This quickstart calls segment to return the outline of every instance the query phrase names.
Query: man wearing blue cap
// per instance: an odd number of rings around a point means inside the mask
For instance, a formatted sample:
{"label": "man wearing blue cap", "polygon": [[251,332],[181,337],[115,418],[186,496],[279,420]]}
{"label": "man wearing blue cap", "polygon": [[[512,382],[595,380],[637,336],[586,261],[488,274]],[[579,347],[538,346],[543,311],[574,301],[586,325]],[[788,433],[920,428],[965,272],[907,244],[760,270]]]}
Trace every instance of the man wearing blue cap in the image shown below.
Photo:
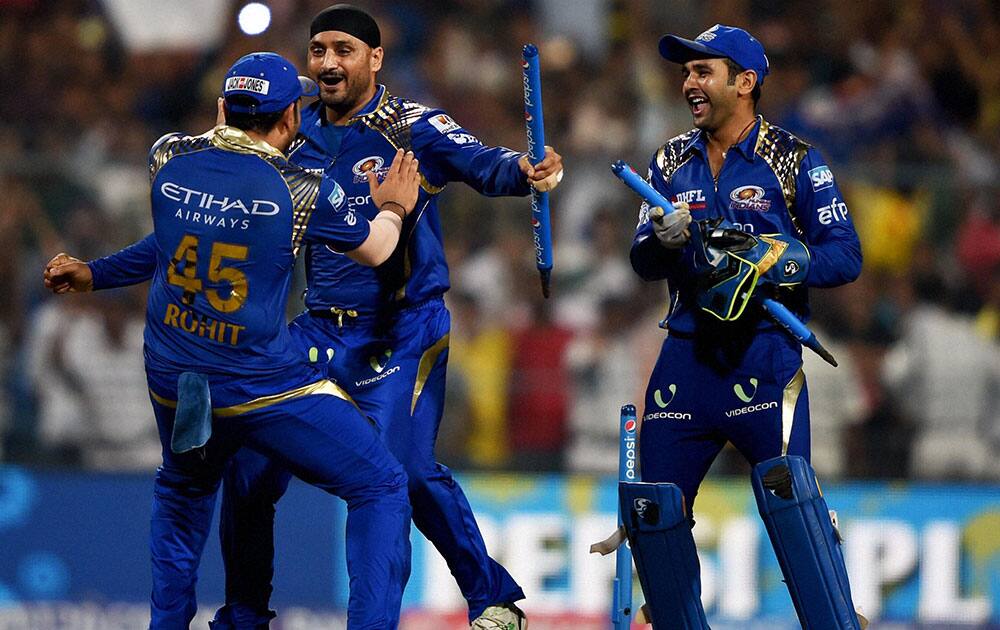
{"label": "man wearing blue cap", "polygon": [[[306,247],[307,310],[289,325],[305,356],[329,368],[329,373],[378,424],[383,438],[407,471],[414,523],[443,556],[467,601],[472,628],[526,628],[526,615],[513,603],[524,598],[523,591],[506,569],[490,556],[467,498],[447,467],[435,461],[434,448],[443,412],[451,317],[442,298],[450,285],[436,200],[447,184],[461,181],[487,196],[528,195],[532,188],[551,191],[562,178],[562,158],[549,146],[544,161],[532,167],[524,153],[486,145],[442,111],[392,95],[375,79],[384,61],[379,25],[367,12],[348,4],[336,4],[315,15],[310,27],[307,68],[319,85],[319,100],[303,109],[301,133],[289,150],[289,161],[332,177],[342,185],[347,217],[372,217],[378,210],[365,184],[371,176],[382,177],[398,147],[413,151],[420,160],[421,188],[416,211],[404,223],[398,246],[386,262],[373,270],[320,244]],[[247,448],[237,453],[225,476],[220,528],[227,573],[227,604],[217,613],[214,628],[230,628],[237,619],[255,620],[263,626],[275,614],[268,608],[273,570],[273,524],[275,504],[287,488],[290,473],[279,463]],[[148,239],[100,262],[105,282],[134,283],[148,279],[154,260]]]}
{"label": "man wearing blue cap", "polygon": [[[370,217],[376,210],[363,185],[367,173],[383,173],[389,158],[399,146],[413,151],[420,160],[421,190],[415,213],[404,223],[400,245],[385,264],[370,270],[320,245],[307,247],[307,311],[291,322],[291,332],[316,361],[329,363],[330,376],[349,391],[361,408],[375,419],[389,448],[407,470],[414,524],[442,555],[467,602],[472,628],[521,630],[528,623],[514,602],[525,596],[513,577],[489,554],[466,495],[447,467],[435,461],[434,447],[443,412],[451,317],[443,301],[449,282],[437,203],[447,183],[462,182],[487,196],[528,195],[533,187],[546,191],[557,185],[562,173],[561,157],[548,146],[546,160],[532,168],[524,153],[486,145],[443,111],[392,95],[376,78],[385,57],[378,24],[367,12],[348,4],[337,4],[318,13],[311,23],[307,54],[309,74],[319,83],[320,99],[304,109],[301,135],[289,152],[292,162],[322,171],[344,184],[349,211]],[[223,552],[233,570],[227,582],[227,605],[216,618],[222,621],[230,611],[267,609],[273,553],[272,540],[274,505],[287,485],[288,473],[253,451],[239,452],[226,476],[222,517]]]}
{"label": "man wearing blue cap", "polygon": [[833,287],[853,281],[861,271],[860,243],[831,171],[814,148],[755,114],[769,64],[762,45],[743,29],[718,24],[691,40],[667,34],[659,42],[661,56],[681,66],[683,96],[691,109],[695,129],[669,140],[650,162],[649,183],[675,205],[671,213],[643,204],[631,251],[632,268],[646,280],[668,279],[671,299],[669,314],[661,325],[669,331],[647,387],[640,443],[642,484],[622,484],[622,512],[654,628],[708,628],[701,603],[697,556],[690,530],[697,489],[719,451],[730,441],[752,465],[755,495],[803,628],[819,629],[861,628],[852,601],[837,530],[810,468],[808,399],[799,345],[749,299],[756,291],[778,300],[803,319],[808,316],[807,287]]}
{"label": "man wearing blue cap", "polygon": [[[292,63],[273,53],[253,53],[238,60],[226,75],[223,88],[226,123],[201,136],[165,135],[152,147],[149,159],[154,233],[144,243],[156,256],[147,307],[145,354],[148,384],[163,448],[163,462],[155,478],[151,528],[152,575],[151,629],[186,629],[196,612],[195,586],[198,563],[208,535],[217,492],[227,459],[244,445],[270,457],[297,476],[348,502],[346,556],[351,579],[348,628],[396,628],[410,560],[409,535],[410,516],[406,473],[349,395],[306,358],[293,341],[283,319],[294,260],[301,246],[316,242],[364,265],[380,265],[395,249],[403,222],[415,206],[419,186],[418,163],[399,149],[380,186],[372,174],[366,180],[377,212],[369,219],[351,215],[339,183],[290,164],[284,156],[300,126],[299,100],[306,88],[315,93],[315,83],[298,75]],[[50,262],[45,273],[46,286],[59,293],[111,287],[122,274],[105,260],[85,265],[62,255]],[[257,619],[238,627],[260,627]]]}

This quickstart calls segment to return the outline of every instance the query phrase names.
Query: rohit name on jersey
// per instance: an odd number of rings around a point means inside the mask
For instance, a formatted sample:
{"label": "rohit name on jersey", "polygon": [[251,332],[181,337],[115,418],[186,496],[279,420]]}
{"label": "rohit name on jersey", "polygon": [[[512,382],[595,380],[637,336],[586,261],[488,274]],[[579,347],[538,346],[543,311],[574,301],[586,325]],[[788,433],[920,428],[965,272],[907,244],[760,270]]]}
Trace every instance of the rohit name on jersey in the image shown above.
{"label": "rohit name on jersey", "polygon": [[163,321],[165,325],[179,329],[189,334],[207,338],[218,343],[234,346],[238,344],[240,334],[246,327],[213,319],[209,317],[197,314],[191,310],[175,304],[171,303],[167,305]]}
{"label": "rohit name on jersey", "polygon": [[[249,216],[275,216],[280,210],[279,205],[272,201],[255,199],[248,202],[240,199],[231,199],[227,196],[191,189],[166,180],[160,187],[161,194],[168,199],[184,204],[188,209],[178,208],[174,217],[187,221],[226,228],[246,230],[250,227]],[[235,214],[231,216],[222,214],[231,211]]]}

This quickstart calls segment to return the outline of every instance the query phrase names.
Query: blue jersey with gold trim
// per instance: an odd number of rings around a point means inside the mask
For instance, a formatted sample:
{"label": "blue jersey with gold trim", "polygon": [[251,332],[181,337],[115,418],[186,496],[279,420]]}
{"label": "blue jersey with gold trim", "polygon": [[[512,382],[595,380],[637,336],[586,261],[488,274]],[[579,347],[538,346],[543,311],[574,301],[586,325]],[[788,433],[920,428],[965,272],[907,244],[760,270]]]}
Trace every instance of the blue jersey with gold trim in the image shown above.
{"label": "blue jersey with gold trim", "polygon": [[294,349],[285,322],[285,308],[295,254],[304,242],[319,242],[344,252],[358,247],[368,236],[369,224],[348,213],[338,184],[287,162],[280,152],[263,142],[256,142],[238,129],[222,126],[202,136],[167,135],[150,152],[151,200],[154,229],[151,242],[157,259],[148,301],[145,338],[147,365],[158,370],[255,375],[279,372],[306,359]]}
{"label": "blue jersey with gold trim", "polygon": [[[749,136],[729,149],[716,179],[710,170],[705,135],[699,130],[693,130],[672,139],[660,148],[650,163],[649,180],[653,187],[672,202],[688,202],[694,221],[723,217],[740,229],[756,235],[778,233],[794,236],[804,242],[811,256],[807,280],[781,300],[801,317],[808,317],[807,287],[833,287],[853,281],[860,273],[862,259],[860,243],[846,204],[830,169],[815,149],[788,132],[759,117]],[[648,280],[667,279],[671,293],[671,311],[667,321],[669,329],[692,333],[696,309],[693,246],[677,251],[663,248],[653,232],[646,203],[641,206],[639,220],[631,250],[631,261],[636,273]]]}
{"label": "blue jersey with gold trim", "polygon": [[314,309],[342,308],[355,310],[363,314],[413,304],[444,293],[450,287],[436,198],[447,183],[460,181],[487,196],[528,195],[531,190],[517,163],[522,154],[502,147],[488,147],[442,111],[387,94],[385,87],[380,85],[375,96],[348,124],[335,155],[329,151],[323,131],[326,124],[322,102],[318,101],[303,110],[300,136],[289,151],[289,160],[312,170],[321,171],[344,186],[347,211],[371,219],[377,214],[365,175],[371,169],[380,175],[387,169],[397,149],[412,150],[419,161],[421,191],[415,210],[405,221],[399,245],[388,261],[376,268],[364,267],[322,245],[310,245],[306,254],[307,306]]}

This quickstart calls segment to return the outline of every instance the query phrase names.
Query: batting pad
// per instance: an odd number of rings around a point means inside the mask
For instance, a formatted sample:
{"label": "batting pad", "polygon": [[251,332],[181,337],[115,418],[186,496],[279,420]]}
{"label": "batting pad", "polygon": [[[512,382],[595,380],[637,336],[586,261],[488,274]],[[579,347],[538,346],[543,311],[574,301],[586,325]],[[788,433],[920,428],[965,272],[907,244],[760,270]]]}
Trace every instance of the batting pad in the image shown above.
{"label": "batting pad", "polygon": [[753,469],[752,480],[756,500],[778,560],[800,622],[805,630],[861,630],[862,626],[854,609],[838,531],[835,527],[811,466],[801,456],[783,456],[761,462]]}
{"label": "batting pad", "polygon": [[634,561],[651,618],[654,630],[700,630],[709,628],[701,602],[700,567],[690,524],[685,513],[683,494],[677,485],[665,483],[619,482],[619,498],[624,524],[631,547]]}

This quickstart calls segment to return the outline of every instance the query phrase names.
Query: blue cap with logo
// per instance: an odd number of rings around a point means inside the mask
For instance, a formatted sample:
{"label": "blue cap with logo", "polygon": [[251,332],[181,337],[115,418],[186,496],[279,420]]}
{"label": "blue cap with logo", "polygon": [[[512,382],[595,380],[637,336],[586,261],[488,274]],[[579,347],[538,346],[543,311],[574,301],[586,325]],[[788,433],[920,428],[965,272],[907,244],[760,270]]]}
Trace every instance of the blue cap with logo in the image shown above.
{"label": "blue cap with logo", "polygon": [[754,70],[757,74],[758,84],[762,84],[769,71],[769,63],[763,47],[760,42],[743,29],[720,24],[716,24],[692,40],[685,39],[674,35],[664,35],[659,42],[659,51],[664,58],[673,62],[683,64],[694,59],[713,57],[727,57],[746,70]]}
{"label": "blue cap with logo", "polygon": [[223,88],[223,95],[226,100],[226,107],[229,111],[251,114],[280,112],[293,102],[303,96],[315,96],[318,92],[318,87],[311,79],[298,75],[296,68],[290,61],[273,52],[254,52],[246,55],[237,60],[226,73]]}

